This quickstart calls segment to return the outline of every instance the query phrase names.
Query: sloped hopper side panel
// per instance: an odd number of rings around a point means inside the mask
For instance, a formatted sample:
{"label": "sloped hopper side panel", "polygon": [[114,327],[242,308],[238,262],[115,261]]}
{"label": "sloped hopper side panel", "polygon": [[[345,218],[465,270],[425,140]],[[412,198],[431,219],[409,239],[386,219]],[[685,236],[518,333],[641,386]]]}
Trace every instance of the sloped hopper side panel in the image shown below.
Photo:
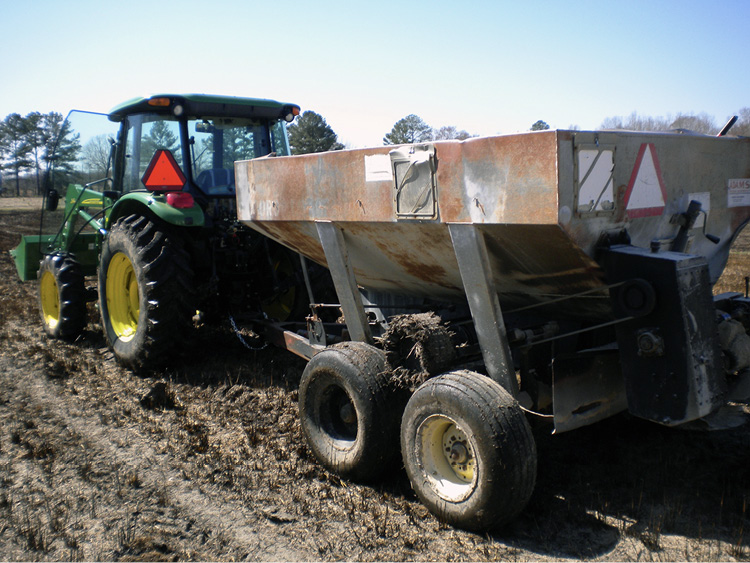
{"label": "sloped hopper side panel", "polygon": [[[712,284],[723,271],[732,241],[750,216],[750,140],[661,133],[548,131],[506,136],[442,142],[418,146],[383,147],[290,157],[260,159],[236,164],[238,211],[241,221],[321,263],[326,263],[314,223],[329,220],[342,228],[359,283],[372,288],[431,297],[463,299],[463,290],[447,226],[452,223],[474,223],[485,238],[490,255],[493,282],[505,310],[598,289],[574,300],[557,301],[550,313],[594,320],[610,316],[605,276],[595,259],[601,235],[626,230],[633,246],[648,249],[654,240],[668,251],[680,227],[679,219],[693,199],[701,201],[703,213],[688,234],[687,253],[706,257]],[[718,245],[706,238],[704,231],[721,239]]]}
{"label": "sloped hopper side panel", "polygon": [[[342,228],[358,283],[372,289],[443,299],[463,300],[464,292],[448,228],[449,223],[475,223],[485,237],[491,253],[493,281],[504,306],[521,306],[601,286],[601,274],[594,262],[573,243],[558,223],[557,132],[545,132],[537,134],[442,142],[426,145],[364,149],[291,157],[261,159],[236,164],[238,212],[241,221],[323,265],[326,260],[316,232],[315,221],[332,221]],[[608,314],[607,296],[601,295],[602,315]],[[569,306],[574,317],[581,310],[580,306]]]}

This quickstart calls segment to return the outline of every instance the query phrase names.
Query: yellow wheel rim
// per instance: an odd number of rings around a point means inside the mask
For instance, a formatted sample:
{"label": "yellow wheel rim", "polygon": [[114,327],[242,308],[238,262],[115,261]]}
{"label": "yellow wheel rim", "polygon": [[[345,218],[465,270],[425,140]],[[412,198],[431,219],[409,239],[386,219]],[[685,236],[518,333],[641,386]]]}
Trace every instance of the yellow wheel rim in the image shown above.
{"label": "yellow wheel rim", "polygon": [[59,293],[57,283],[54,274],[48,270],[43,272],[40,282],[40,291],[42,314],[44,322],[47,326],[53,329],[57,326],[60,320],[60,308]]}
{"label": "yellow wheel rim", "polygon": [[113,329],[118,338],[123,341],[130,341],[137,331],[140,308],[139,289],[133,265],[125,254],[118,252],[111,259],[107,270],[106,287],[106,298],[110,322]]}
{"label": "yellow wheel rim", "polygon": [[461,427],[451,418],[441,415],[432,415],[422,422],[417,432],[418,438],[419,457],[428,483],[441,498],[454,502],[458,502],[468,497],[476,487],[477,477],[476,455],[472,441]]}

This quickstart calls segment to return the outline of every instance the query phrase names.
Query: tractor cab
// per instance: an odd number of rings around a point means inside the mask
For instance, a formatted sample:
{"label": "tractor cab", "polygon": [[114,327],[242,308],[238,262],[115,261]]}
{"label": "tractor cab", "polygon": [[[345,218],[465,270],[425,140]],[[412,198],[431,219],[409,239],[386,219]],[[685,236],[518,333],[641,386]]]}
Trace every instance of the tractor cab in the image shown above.
{"label": "tractor cab", "polygon": [[[299,113],[298,106],[270,101],[201,95],[159,95],[148,98],[137,98],[119,105],[110,112],[109,119],[120,123],[114,169],[114,191],[125,193],[147,189],[154,192],[185,191],[203,206],[212,198],[234,198],[234,161],[247,160],[271,154],[286,155],[290,154],[285,125]],[[162,156],[161,163],[154,160],[157,151],[167,151],[169,156]],[[144,176],[148,170],[152,174],[155,166],[163,166],[156,175]],[[184,185],[168,182],[184,178]],[[183,197],[182,204],[190,200]]]}
{"label": "tractor cab", "polygon": [[132,99],[117,106],[107,114],[74,110],[69,113],[59,132],[54,153],[48,159],[50,166],[45,178],[44,207],[39,234],[25,238],[13,253],[20,278],[25,281],[36,279],[38,265],[45,254],[58,251],[74,252],[86,275],[95,274],[102,237],[117,218],[140,207],[177,226],[201,226],[212,223],[217,212],[223,217],[235,216],[234,161],[251,159],[271,154],[286,155],[290,153],[286,127],[299,113],[299,107],[270,100],[193,94],[181,95],[162,95]]}

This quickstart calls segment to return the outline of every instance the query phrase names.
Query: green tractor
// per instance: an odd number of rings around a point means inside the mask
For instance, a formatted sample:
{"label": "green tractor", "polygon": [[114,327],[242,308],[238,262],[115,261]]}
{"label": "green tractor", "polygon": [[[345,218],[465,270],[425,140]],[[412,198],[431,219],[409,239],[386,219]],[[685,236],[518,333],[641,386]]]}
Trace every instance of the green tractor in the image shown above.
{"label": "green tractor", "polygon": [[[233,162],[272,155],[289,155],[286,127],[299,113],[299,106],[267,100],[189,94],[185,95],[159,95],[131,100],[115,107],[108,115],[73,111],[63,126],[47,188],[39,235],[25,237],[12,252],[21,280],[38,279],[41,315],[45,332],[52,338],[75,340],[87,326],[87,302],[98,300],[103,330],[118,361],[133,369],[149,369],[164,363],[185,341],[195,323],[218,319],[263,319],[283,322],[306,310],[299,256],[237,222]],[[64,206],[58,203],[64,189]]]}

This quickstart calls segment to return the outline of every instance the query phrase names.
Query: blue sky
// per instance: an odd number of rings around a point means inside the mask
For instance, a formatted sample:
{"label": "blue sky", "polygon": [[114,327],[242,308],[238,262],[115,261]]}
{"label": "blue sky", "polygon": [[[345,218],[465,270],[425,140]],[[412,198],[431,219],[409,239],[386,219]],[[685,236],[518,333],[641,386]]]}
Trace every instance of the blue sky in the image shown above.
{"label": "blue sky", "polygon": [[750,106],[750,73],[746,72],[750,46],[750,0],[529,1],[376,1],[260,2],[249,0],[104,2],[100,0],[0,0],[0,53],[3,78],[0,87],[0,119],[13,112],[86,110],[105,112],[125,99],[157,92],[196,92],[267,98],[296,103],[323,116],[345,144],[351,147],[378,145],[397,120],[414,112],[434,128],[449,124],[482,136],[526,131],[539,118],[556,128],[597,128],[605,118],[632,114],[657,116],[705,112],[721,124],[740,108]]}

